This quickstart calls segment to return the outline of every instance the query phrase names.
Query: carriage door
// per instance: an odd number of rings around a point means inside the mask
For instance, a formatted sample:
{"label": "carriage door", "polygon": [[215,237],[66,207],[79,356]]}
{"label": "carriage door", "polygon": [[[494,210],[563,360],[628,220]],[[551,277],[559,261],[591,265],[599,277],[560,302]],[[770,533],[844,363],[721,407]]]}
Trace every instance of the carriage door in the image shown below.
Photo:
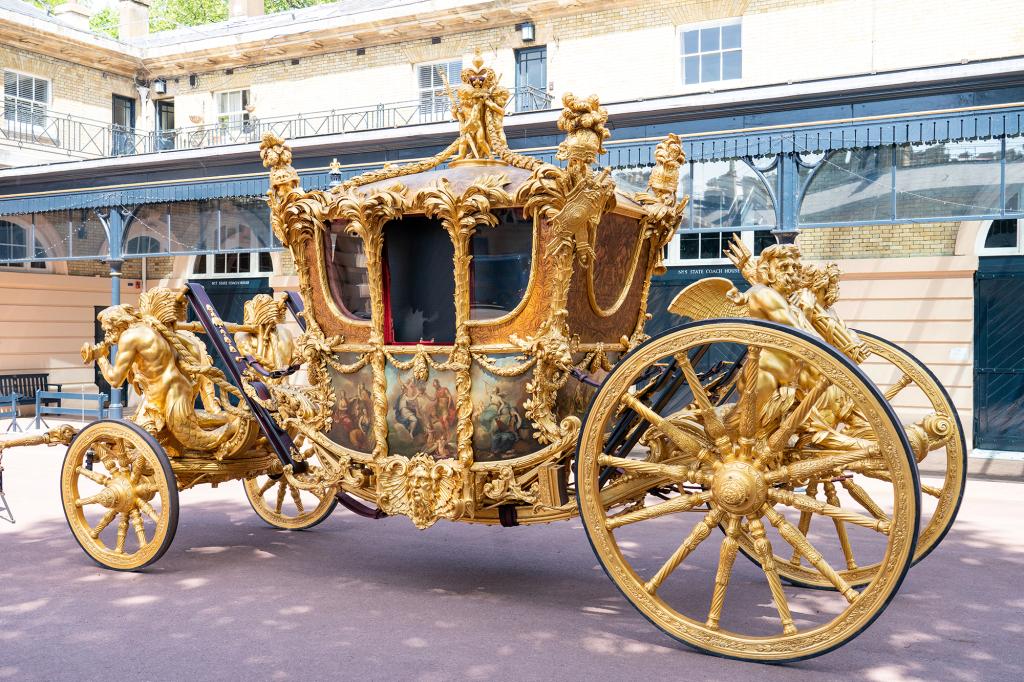
{"label": "carriage door", "polygon": [[1024,257],[981,257],[975,279],[975,378],[974,447],[981,449],[1024,451],[1024,326],[1024,312],[1021,307],[1024,296]]}

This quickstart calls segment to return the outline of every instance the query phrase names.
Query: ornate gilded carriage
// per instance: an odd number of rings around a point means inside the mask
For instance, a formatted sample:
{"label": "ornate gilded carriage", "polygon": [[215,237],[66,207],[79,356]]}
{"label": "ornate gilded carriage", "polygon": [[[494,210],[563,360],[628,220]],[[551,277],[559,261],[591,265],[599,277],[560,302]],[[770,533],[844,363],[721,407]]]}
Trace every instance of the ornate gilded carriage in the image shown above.
{"label": "ornate gilded carriage", "polygon": [[[824,653],[860,633],[890,601],[908,567],[936,547],[954,519],[963,487],[965,446],[958,418],[948,395],[919,361],[885,340],[848,329],[836,312],[838,270],[801,263],[796,245],[771,246],[756,259],[736,241],[729,254],[751,286],[742,293],[725,280],[704,280],[682,292],[669,309],[691,322],[650,340],[644,333],[651,278],[661,271],[664,248],[678,227],[687,198],[676,196],[683,149],[676,135],[659,144],[647,192],[624,194],[596,163],[609,130],[597,98],[564,97],[558,167],[514,152],[507,144],[501,122],[509,94],[477,57],[452,96],[461,134],[449,147],[430,159],[359,175],[324,190],[303,191],[285,141],[267,134],[260,151],[270,174],[269,202],[275,233],[295,258],[300,295],[251,300],[241,325],[222,321],[201,287],[147,292],[138,309],[119,305],[100,315],[108,340],[83,348],[83,359],[97,362],[113,386],[130,381],[144,399],[131,421],[103,421],[43,437],[70,444],[61,479],[65,508],[75,537],[93,560],[115,569],[138,569],[158,559],[169,546],[177,521],[177,491],[194,485],[242,479],[255,512],[276,528],[306,529],[326,519],[337,503],[367,517],[406,515],[421,529],[442,519],[508,526],[580,517],[598,558],[627,599],[667,634],[711,653],[753,660],[794,660]],[[722,611],[739,552],[751,558],[771,597],[754,596],[747,620]],[[719,536],[708,603],[687,593],[698,581],[672,578],[679,566],[713,546]],[[943,459],[943,485],[922,488],[934,500],[918,538],[922,490],[915,465],[930,455]],[[924,415],[904,426],[891,404],[911,389],[923,395]],[[794,609],[807,586],[834,590],[832,606]],[[873,363],[889,371],[885,392],[858,366]],[[294,339],[282,325],[289,308],[302,328]],[[227,366],[227,376],[215,368],[199,332]],[[190,303],[200,322],[184,323],[184,304]],[[120,349],[113,364],[105,356],[114,342]],[[668,547],[653,547],[667,533]]]}

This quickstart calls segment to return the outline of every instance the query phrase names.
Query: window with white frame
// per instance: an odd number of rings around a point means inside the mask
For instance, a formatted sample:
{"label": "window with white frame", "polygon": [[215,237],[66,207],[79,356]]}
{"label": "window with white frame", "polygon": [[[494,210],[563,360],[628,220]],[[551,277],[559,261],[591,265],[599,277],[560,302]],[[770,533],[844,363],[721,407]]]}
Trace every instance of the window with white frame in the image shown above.
{"label": "window with white frame", "polygon": [[9,121],[36,126],[42,126],[46,124],[47,112],[50,101],[51,84],[48,80],[12,71],[4,70],[4,118]]}
{"label": "window with white frame", "polygon": [[[23,227],[7,221],[0,221],[0,267],[11,268],[26,268],[45,270],[47,266],[45,262],[40,261],[26,262],[6,262],[4,261],[24,259],[29,257],[28,240],[28,231]],[[45,257],[45,249],[37,238],[34,245],[33,255],[37,257]]]}
{"label": "window with white frame", "polygon": [[1012,219],[998,219],[992,221],[988,229],[980,232],[976,252],[980,255],[1019,255],[1024,254],[1024,220]]}
{"label": "window with white frame", "polygon": [[665,265],[678,266],[695,265],[726,264],[730,262],[725,253],[725,248],[732,239],[734,235],[738,235],[754,255],[759,255],[765,248],[778,242],[770,230],[738,230],[718,232],[688,232],[681,230],[666,247]]}
{"label": "window with white frame", "polygon": [[683,81],[685,85],[740,79],[742,75],[742,27],[739,21],[686,27],[680,31],[681,60]]}
{"label": "window with white frame", "polygon": [[445,81],[449,84],[453,91],[459,85],[462,68],[462,60],[452,60],[444,62],[417,65],[417,77],[420,121],[424,122],[446,120],[450,115],[450,101],[446,90]]}
{"label": "window with white frame", "polygon": [[239,249],[228,253],[204,254],[195,257],[192,271],[193,277],[219,278],[237,276],[252,276],[267,275],[273,273],[273,264],[270,252],[241,251],[259,246],[258,240],[246,224],[240,223],[236,226],[224,227],[224,236],[221,242],[223,249]]}
{"label": "window with white frame", "polygon": [[249,89],[236,90],[216,93],[216,98],[218,122],[222,124],[239,124],[249,121],[250,114],[247,109],[250,100]]}

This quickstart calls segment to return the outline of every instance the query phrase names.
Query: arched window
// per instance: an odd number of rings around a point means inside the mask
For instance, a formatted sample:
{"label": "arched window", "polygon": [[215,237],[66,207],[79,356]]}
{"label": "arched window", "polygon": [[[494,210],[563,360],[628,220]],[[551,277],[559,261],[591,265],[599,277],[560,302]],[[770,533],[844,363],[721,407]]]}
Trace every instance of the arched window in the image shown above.
{"label": "arched window", "polygon": [[[0,267],[13,268],[26,268],[43,270],[47,268],[46,263],[41,261],[23,262],[10,262],[30,257],[28,245],[28,232],[25,228],[10,222],[0,220]],[[45,257],[45,249],[37,238],[31,255],[38,257]]]}
{"label": "arched window", "polygon": [[1022,233],[1024,229],[1024,220],[1010,219],[1000,219],[992,221],[987,230],[980,231],[976,247],[977,255],[1024,255],[1024,239]]}
{"label": "arched window", "polygon": [[162,252],[160,241],[153,237],[147,236],[137,236],[129,239],[126,244],[124,251],[125,255],[156,255]]}

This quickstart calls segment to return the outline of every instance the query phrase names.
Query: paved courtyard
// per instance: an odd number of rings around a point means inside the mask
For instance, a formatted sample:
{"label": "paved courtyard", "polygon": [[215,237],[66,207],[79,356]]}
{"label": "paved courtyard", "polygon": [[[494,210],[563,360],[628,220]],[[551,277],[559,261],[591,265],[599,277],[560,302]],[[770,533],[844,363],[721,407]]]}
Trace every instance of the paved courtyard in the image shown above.
{"label": "paved courtyard", "polygon": [[[168,553],[147,572],[120,574],[98,568],[83,554],[70,534],[60,508],[58,479],[63,447],[8,450],[4,483],[18,524],[0,523],[0,680],[98,679],[190,680],[209,679],[496,680],[715,679],[801,680],[862,679],[1010,680],[1024,678],[1024,525],[1024,485],[1007,481],[971,480],[958,523],[937,552],[911,571],[894,603],[865,633],[846,646],[821,658],[786,666],[761,666],[709,657],[676,644],[647,623],[623,599],[597,565],[579,522],[507,529],[443,523],[421,533],[404,517],[371,522],[340,509],[324,523],[310,532],[281,532],[265,526],[250,509],[239,483],[183,492],[180,527]],[[741,561],[736,571],[754,573]]]}

